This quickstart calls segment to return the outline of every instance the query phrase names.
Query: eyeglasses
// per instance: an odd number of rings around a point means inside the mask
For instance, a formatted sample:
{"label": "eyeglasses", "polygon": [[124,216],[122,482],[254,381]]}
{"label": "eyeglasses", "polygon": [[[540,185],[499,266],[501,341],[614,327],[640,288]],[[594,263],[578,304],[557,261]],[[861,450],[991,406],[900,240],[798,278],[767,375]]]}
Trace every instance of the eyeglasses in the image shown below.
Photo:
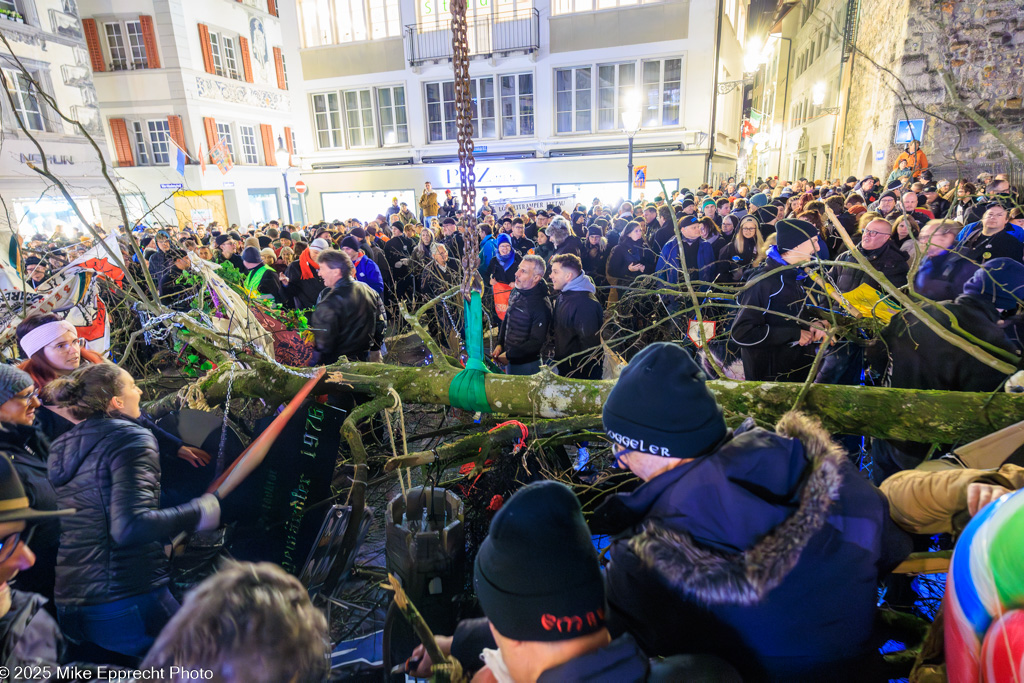
{"label": "eyeglasses", "polygon": [[35,527],[31,526],[24,530],[11,534],[0,541],[0,563],[6,562],[13,556],[19,544],[23,542],[27,547],[33,535]]}
{"label": "eyeglasses", "polygon": [[73,349],[80,349],[85,345],[86,340],[79,338],[69,341],[64,341],[49,345],[45,348],[50,348],[60,352],[65,353]]}
{"label": "eyeglasses", "polygon": [[861,232],[865,236],[871,235],[874,236],[891,236],[891,232],[877,231],[869,230],[865,230]]}
{"label": "eyeglasses", "polygon": [[27,403],[39,397],[40,393],[38,389],[34,389],[32,392],[27,395],[16,395],[12,397],[26,402]]}

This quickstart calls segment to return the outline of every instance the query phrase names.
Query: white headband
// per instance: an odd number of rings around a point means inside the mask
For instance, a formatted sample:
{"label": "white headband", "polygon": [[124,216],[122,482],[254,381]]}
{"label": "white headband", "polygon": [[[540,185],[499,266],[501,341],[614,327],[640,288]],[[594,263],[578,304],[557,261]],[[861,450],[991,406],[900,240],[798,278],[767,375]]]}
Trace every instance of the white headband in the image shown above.
{"label": "white headband", "polygon": [[78,336],[77,328],[65,320],[60,320],[41,325],[28,333],[20,340],[20,344],[29,358],[46,346],[56,341],[69,332]]}

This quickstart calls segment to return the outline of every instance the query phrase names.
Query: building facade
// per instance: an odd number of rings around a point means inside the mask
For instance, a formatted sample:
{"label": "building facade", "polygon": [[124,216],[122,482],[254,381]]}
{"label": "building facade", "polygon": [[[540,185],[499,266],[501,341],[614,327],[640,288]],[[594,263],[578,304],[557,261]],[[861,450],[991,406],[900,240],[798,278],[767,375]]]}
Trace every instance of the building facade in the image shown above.
{"label": "building facade", "polygon": [[[285,175],[297,146],[296,111],[305,111],[296,84],[302,81],[294,40],[286,40],[282,14],[294,13],[294,3],[271,0],[208,0],[199,3],[176,0],[79,0],[82,27],[111,157],[134,222],[180,226],[217,221],[222,225],[262,222],[290,216],[301,222],[305,216],[300,197],[291,189],[286,192]],[[211,151],[223,152],[224,164],[212,164]],[[298,175],[295,168],[286,176],[289,188],[293,188]],[[179,169],[179,149],[183,152],[184,169]]]}
{"label": "building facade", "polygon": [[0,124],[3,130],[3,144],[0,156],[0,194],[5,202],[7,224],[24,236],[38,232],[52,234],[58,225],[72,231],[85,229],[73,208],[52,183],[30,168],[29,163],[41,166],[42,159],[36,141],[42,146],[50,172],[64,182],[86,220],[91,223],[112,221],[117,212],[109,187],[101,175],[101,160],[89,142],[67,118],[79,121],[104,150],[106,145],[96,95],[89,71],[88,54],[73,0],[0,0],[0,67],[7,94],[0,98]]}
{"label": "building facade", "polygon": [[[718,96],[719,86],[742,80],[747,0],[474,0],[468,13],[471,89],[473,97],[477,200],[573,193],[587,205],[594,196],[610,201],[628,196],[630,189],[623,111],[639,111],[642,120],[634,138],[634,167],[645,167],[646,188],[632,192],[651,198],[664,186],[670,191],[733,174],[739,136],[742,87]],[[448,0],[298,0],[298,31],[312,145],[302,156],[311,219],[375,216],[397,197],[415,207],[425,180],[439,193],[459,188],[449,6]]]}

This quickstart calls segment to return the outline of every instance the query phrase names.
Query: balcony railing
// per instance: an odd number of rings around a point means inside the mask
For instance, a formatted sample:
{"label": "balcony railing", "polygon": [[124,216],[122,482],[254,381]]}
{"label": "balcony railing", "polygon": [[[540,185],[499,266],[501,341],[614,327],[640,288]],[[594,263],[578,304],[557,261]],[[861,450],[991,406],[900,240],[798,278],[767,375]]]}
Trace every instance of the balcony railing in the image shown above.
{"label": "balcony railing", "polygon": [[[516,54],[529,54],[539,51],[539,13],[536,8],[528,12],[518,11],[503,12],[468,19],[467,34],[470,58],[486,58]],[[429,62],[451,61],[452,55],[452,34],[449,21],[442,24],[424,23],[405,26],[406,52],[410,65],[414,66]]]}

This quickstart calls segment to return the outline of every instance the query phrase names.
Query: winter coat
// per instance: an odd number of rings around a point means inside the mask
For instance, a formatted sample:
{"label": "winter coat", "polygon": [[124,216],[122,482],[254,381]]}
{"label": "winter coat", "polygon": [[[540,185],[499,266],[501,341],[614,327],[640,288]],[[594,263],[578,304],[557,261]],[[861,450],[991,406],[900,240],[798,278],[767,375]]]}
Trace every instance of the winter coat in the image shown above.
{"label": "winter coat", "polygon": [[492,277],[496,282],[508,285],[514,285],[516,272],[522,260],[521,256],[513,250],[510,255],[512,261],[507,269],[503,267],[497,255],[492,259],[484,277],[485,282],[489,285]]}
{"label": "winter coat", "polygon": [[[36,427],[5,423],[0,428],[0,455],[5,455],[12,461],[27,495],[30,507],[36,510],[51,511],[58,509],[56,492],[47,477],[47,460],[49,453],[49,441]],[[56,519],[43,519],[33,523],[35,530],[30,547],[36,556],[36,562],[31,568],[19,571],[14,583],[20,590],[40,594],[48,599],[53,599],[57,553],[60,536],[60,521]],[[40,408],[36,413],[51,411]]]}
{"label": "winter coat", "polygon": [[1005,229],[990,236],[985,236],[980,226],[969,234],[957,247],[957,251],[965,258],[973,262],[982,264],[990,259],[1004,257],[1011,258],[1019,262],[1024,260],[1024,244]]}
{"label": "winter coat", "polygon": [[349,277],[339,281],[331,288],[324,290],[310,320],[309,328],[313,331],[315,348],[319,355],[318,363],[325,364],[335,363],[341,356],[364,361],[369,352],[380,348],[384,340],[387,320],[383,301],[378,291]]}
{"label": "winter coat", "polygon": [[595,296],[596,288],[592,280],[584,273],[566,284],[559,293],[554,306],[552,324],[552,334],[554,345],[554,358],[561,376],[582,379],[600,379],[602,372],[601,361],[603,354],[600,349],[600,330],[604,321],[603,307]]}
{"label": "winter coat", "polygon": [[446,217],[455,217],[459,207],[459,202],[453,197],[448,197],[441,205],[439,211],[439,217],[443,218]]}
{"label": "winter coat", "polygon": [[494,259],[497,253],[497,240],[493,235],[489,235],[480,241],[479,252],[479,261],[480,259],[479,271],[482,276],[486,276],[492,260]]}
{"label": "winter coat", "polygon": [[[806,291],[797,278],[797,270],[790,268],[756,281],[739,294],[738,302],[741,307],[734,320],[731,331],[733,341],[740,346],[745,379],[749,381],[804,381],[817,349],[814,345],[801,346],[797,344],[806,325],[782,314],[806,320],[810,317],[805,313]],[[750,275],[751,279],[781,267],[780,263],[769,257],[761,267]]]}
{"label": "winter coat", "polygon": [[419,206],[422,211],[424,216],[429,217],[437,216],[439,207],[436,192],[429,192],[423,191],[419,200]]}
{"label": "winter coat", "polygon": [[381,270],[375,262],[364,253],[355,264],[354,275],[356,280],[368,286],[382,296],[384,292],[384,282]]}
{"label": "winter coat", "polygon": [[162,304],[178,311],[188,311],[191,304],[189,297],[194,291],[194,287],[180,282],[179,281],[184,273],[171,261],[170,267],[162,271],[162,277],[158,282],[160,299]]}
{"label": "winter coat", "polygon": [[605,275],[610,251],[607,247],[604,237],[597,246],[593,246],[585,241],[581,261],[584,272],[592,278],[596,287],[601,287],[606,285]]}
{"label": "winter coat", "polygon": [[286,275],[290,282],[283,287],[283,296],[289,306],[299,310],[313,308],[326,286],[316,269],[312,271],[313,277],[302,279],[301,263],[297,259],[287,266]]}
{"label": "winter coat", "polygon": [[173,267],[173,261],[167,257],[166,253],[158,249],[148,256],[148,268],[154,282],[159,286],[167,272]]}
{"label": "winter coat", "polygon": [[757,244],[755,239],[744,239],[744,248],[740,250],[738,240],[733,239],[730,243],[719,255],[717,266],[717,281],[730,283],[738,283],[743,281],[750,265],[757,256]]}
{"label": "winter coat", "polygon": [[[977,392],[990,392],[996,390],[1005,378],[1005,374],[988,366],[942,339],[933,332],[910,311],[903,311],[895,316],[880,334],[889,355],[888,386],[899,388]],[[963,330],[992,345],[1019,356],[1019,352],[999,324],[999,312],[991,301],[969,295],[961,295],[954,301],[943,302],[943,307],[952,314]],[[950,328],[949,316],[933,304],[924,304],[922,309],[946,329]]]}
{"label": "winter coat", "polygon": [[1024,468],[1011,464],[1005,464],[995,470],[966,468],[957,466],[943,458],[930,464],[934,469],[914,469],[897,472],[883,481],[879,488],[890,503],[890,514],[895,523],[907,532],[917,534],[959,533],[969,519],[967,499],[967,487],[974,482],[1002,486],[1010,490],[1016,490],[1024,486]]}
{"label": "winter coat", "polygon": [[907,151],[902,152],[897,158],[893,168],[898,170],[900,161],[906,160],[910,171],[913,177],[917,178],[921,172],[928,168],[929,164],[926,156],[923,150],[919,149],[914,153]]}
{"label": "winter coat", "polygon": [[[652,275],[655,271],[655,266],[657,262],[657,256],[642,242],[623,237],[615,248],[610,252],[606,271],[608,278],[615,278],[620,285],[627,285],[640,275]],[[629,270],[627,266],[638,263],[644,264],[645,269],[642,273]]]}
{"label": "winter coat", "polygon": [[531,250],[535,248],[535,243],[527,237],[515,237],[511,237],[513,250],[520,256],[524,256],[529,254]]}
{"label": "winter coat", "polygon": [[[57,665],[62,663],[65,649],[64,639],[55,620],[43,607],[47,601],[40,595],[19,590],[11,590],[11,608],[0,620],[0,665],[12,674],[16,669],[29,670],[47,668],[54,674]],[[39,680],[34,674],[27,676],[14,676],[3,679],[18,683]]]}
{"label": "winter coat", "polygon": [[510,364],[519,365],[537,361],[548,336],[548,329],[551,322],[551,307],[548,297],[548,288],[546,282],[542,280],[529,290],[513,289],[509,297],[507,312],[500,325],[497,344],[501,346]]}
{"label": "winter coat", "polygon": [[632,492],[611,497],[595,513],[590,526],[620,534],[611,547],[606,582],[612,636],[628,630],[650,656],[704,651],[720,656],[734,666],[746,681],[817,681],[860,680],[878,655],[871,642],[878,593],[876,584],[911,551],[909,538],[892,523],[885,498],[861,475],[816,419],[789,411],[772,432],[746,424],[713,452],[654,477]]}
{"label": "winter coat", "polygon": [[[713,246],[705,240],[699,239],[691,241],[684,238],[683,243],[685,251],[687,269],[691,280],[697,280],[703,282],[713,281],[716,270],[715,265],[716,260]],[[681,274],[682,262],[679,253],[679,242],[674,239],[665,245],[658,259],[656,273],[671,284],[677,284],[686,280]]]}
{"label": "winter coat", "polygon": [[[875,269],[882,273],[893,286],[900,288],[906,285],[909,266],[906,255],[890,239],[880,247],[870,251],[864,250],[862,246],[857,247]],[[866,273],[858,268],[846,267],[837,264],[831,268],[831,275],[841,293],[850,292],[865,281],[877,291],[884,293],[882,286]],[[835,260],[840,263],[856,263],[855,256],[847,250]]]}
{"label": "winter coat", "polygon": [[[395,281],[400,281],[413,276],[413,272],[411,259],[417,242],[411,238],[404,235],[390,239],[384,249],[386,258]],[[405,264],[400,266],[399,262],[405,260]]]}
{"label": "winter coat", "polygon": [[441,243],[446,247],[450,257],[460,261],[464,252],[465,248],[464,236],[457,230],[450,235],[445,236],[441,239]]}
{"label": "winter coat", "polygon": [[537,255],[544,259],[546,263],[550,263],[551,256],[554,255],[554,247],[553,242],[549,241],[541,245],[539,243],[533,250],[533,254]]}
{"label": "winter coat", "polygon": [[435,261],[431,260],[423,270],[419,280],[419,289],[423,299],[427,301],[442,294],[460,282],[461,278],[456,268],[450,262],[444,271]]}
{"label": "winter coat", "polygon": [[581,240],[574,235],[571,234],[563,240],[562,243],[555,247],[553,254],[555,255],[566,254],[575,254],[577,257],[581,255],[583,246]]}
{"label": "winter coat", "polygon": [[201,519],[200,505],[194,500],[173,508],[160,509],[160,465],[156,439],[150,431],[130,420],[97,416],[83,421],[52,443],[48,465],[49,479],[56,492],[58,508],[76,508],[77,514],[62,519],[56,574],[55,599],[58,605],[87,605],[107,603],[148,593],[166,585],[169,579],[169,565],[163,545],[182,531],[193,531]]}
{"label": "winter coat", "polygon": [[950,301],[962,294],[964,286],[979,267],[955,252],[947,251],[934,257],[925,256],[918,268],[914,284],[916,293],[934,301]]}

